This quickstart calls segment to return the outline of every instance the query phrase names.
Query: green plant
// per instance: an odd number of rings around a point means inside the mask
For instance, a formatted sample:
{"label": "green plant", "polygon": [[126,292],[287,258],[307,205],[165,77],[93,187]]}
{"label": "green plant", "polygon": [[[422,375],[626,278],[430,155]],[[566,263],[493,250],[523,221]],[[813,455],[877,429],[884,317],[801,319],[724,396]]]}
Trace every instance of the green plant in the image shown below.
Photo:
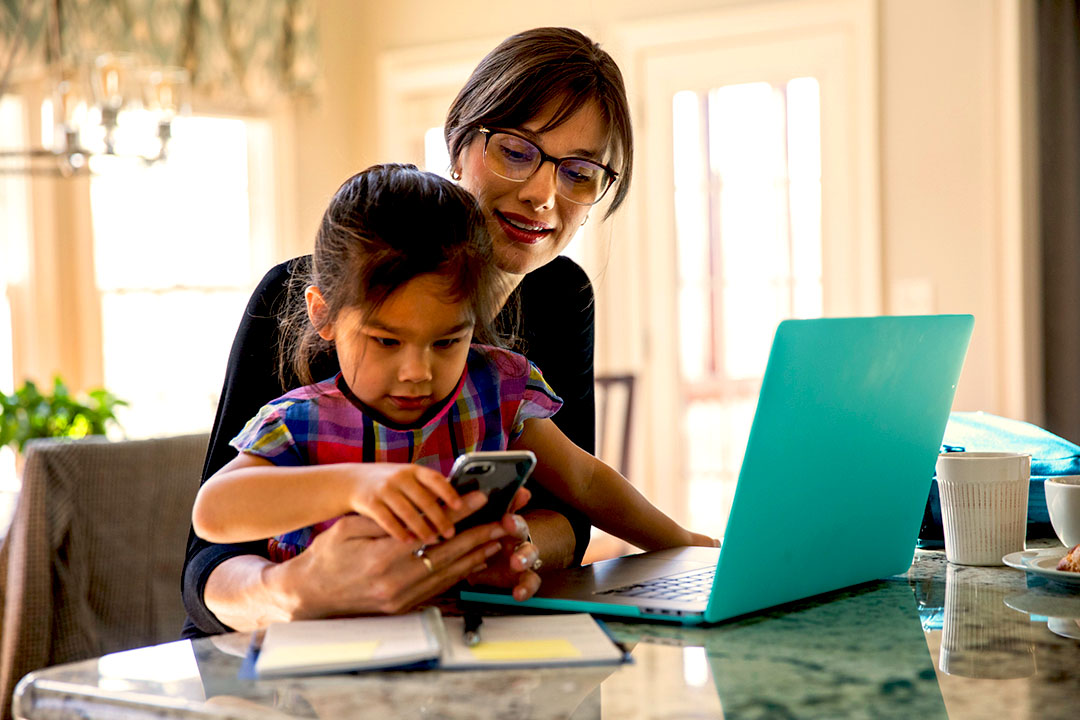
{"label": "green plant", "polygon": [[110,422],[119,425],[114,409],[129,404],[102,388],[92,390],[84,396],[75,397],[71,393],[58,375],[54,380],[51,394],[43,392],[29,379],[11,395],[0,393],[0,446],[10,445],[21,453],[28,440],[37,438],[60,437],[78,438],[93,434],[104,434]]}

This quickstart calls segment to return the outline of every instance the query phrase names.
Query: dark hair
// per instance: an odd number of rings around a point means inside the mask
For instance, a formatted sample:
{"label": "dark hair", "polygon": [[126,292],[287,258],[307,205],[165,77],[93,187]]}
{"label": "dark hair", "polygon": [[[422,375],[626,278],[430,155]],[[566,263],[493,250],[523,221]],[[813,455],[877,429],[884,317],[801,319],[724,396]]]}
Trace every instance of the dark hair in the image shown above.
{"label": "dark hair", "polygon": [[[283,320],[283,343],[279,355],[279,372],[283,376],[287,363],[303,384],[312,383],[310,364],[313,357],[331,346],[317,332],[347,308],[360,307],[367,313],[376,312],[395,290],[417,276],[433,273],[447,278],[453,298],[466,300],[471,308],[476,340],[498,343],[491,326],[502,300],[500,276],[491,259],[492,249],[484,215],[472,195],[447,179],[406,164],[375,165],[349,178],[336,192],[324,214],[317,233],[310,272],[293,275],[291,310]],[[328,311],[316,326],[308,319],[302,291],[311,284],[318,287]]]}
{"label": "dark hair", "polygon": [[605,219],[622,204],[629,189],[632,172],[633,140],[629,106],[621,72],[610,55],[582,33],[572,29],[547,27],[529,30],[507,38],[481,60],[451,105],[443,130],[452,162],[456,164],[461,154],[473,137],[479,124],[513,129],[538,116],[550,103],[556,103],[554,113],[541,132],[558,127],[591,100],[596,102],[606,124],[608,146],[614,148],[614,160],[619,177],[613,201],[605,214]]}

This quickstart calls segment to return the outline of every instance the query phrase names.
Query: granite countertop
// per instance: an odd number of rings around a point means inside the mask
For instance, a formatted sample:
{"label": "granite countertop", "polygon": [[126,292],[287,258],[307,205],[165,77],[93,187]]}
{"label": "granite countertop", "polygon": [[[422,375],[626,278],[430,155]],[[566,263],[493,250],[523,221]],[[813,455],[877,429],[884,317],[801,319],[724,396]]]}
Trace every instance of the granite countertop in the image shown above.
{"label": "granite countertop", "polygon": [[39,671],[28,676],[16,691],[16,708],[27,718],[120,717],[197,718],[513,718],[517,720],[568,718],[854,718],[1075,718],[1080,695],[1080,585],[1064,585],[1013,569],[950,566],[941,552],[917,551],[913,566],[906,574],[791,604],[706,629],[642,622],[608,622],[613,635],[632,649],[632,663],[615,667],[515,671],[387,672],[261,681],[240,680],[237,676],[251,637],[235,634],[140,649]]}

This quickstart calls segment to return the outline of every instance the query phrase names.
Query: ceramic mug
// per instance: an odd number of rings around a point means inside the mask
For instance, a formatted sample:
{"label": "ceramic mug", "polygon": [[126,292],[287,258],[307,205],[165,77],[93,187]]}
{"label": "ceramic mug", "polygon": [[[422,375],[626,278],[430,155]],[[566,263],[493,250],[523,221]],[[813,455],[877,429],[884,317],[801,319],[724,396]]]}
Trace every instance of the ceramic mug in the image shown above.
{"label": "ceramic mug", "polygon": [[1052,526],[1059,539],[1066,547],[1071,548],[1080,543],[1080,476],[1059,476],[1047,478],[1044,483],[1046,503]]}

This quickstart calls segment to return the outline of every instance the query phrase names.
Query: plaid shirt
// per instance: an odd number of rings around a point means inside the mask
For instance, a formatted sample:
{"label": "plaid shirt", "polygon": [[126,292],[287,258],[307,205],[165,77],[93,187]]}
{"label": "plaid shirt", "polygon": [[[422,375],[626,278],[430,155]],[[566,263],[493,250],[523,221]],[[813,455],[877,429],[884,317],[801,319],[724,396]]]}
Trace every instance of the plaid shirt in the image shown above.
{"label": "plaid shirt", "polygon": [[[340,376],[293,390],[263,407],[230,443],[236,450],[260,456],[279,466],[298,466],[352,462],[414,463],[435,469],[447,476],[457,456],[469,451],[503,450],[522,432],[525,419],[552,417],[563,402],[544,380],[538,368],[521,355],[492,347],[472,345],[464,373],[451,397],[436,407],[433,416],[414,427],[401,427],[383,423],[367,414]],[[331,525],[337,518],[270,539],[271,558],[278,561],[291,558],[308,546],[314,537]]]}

